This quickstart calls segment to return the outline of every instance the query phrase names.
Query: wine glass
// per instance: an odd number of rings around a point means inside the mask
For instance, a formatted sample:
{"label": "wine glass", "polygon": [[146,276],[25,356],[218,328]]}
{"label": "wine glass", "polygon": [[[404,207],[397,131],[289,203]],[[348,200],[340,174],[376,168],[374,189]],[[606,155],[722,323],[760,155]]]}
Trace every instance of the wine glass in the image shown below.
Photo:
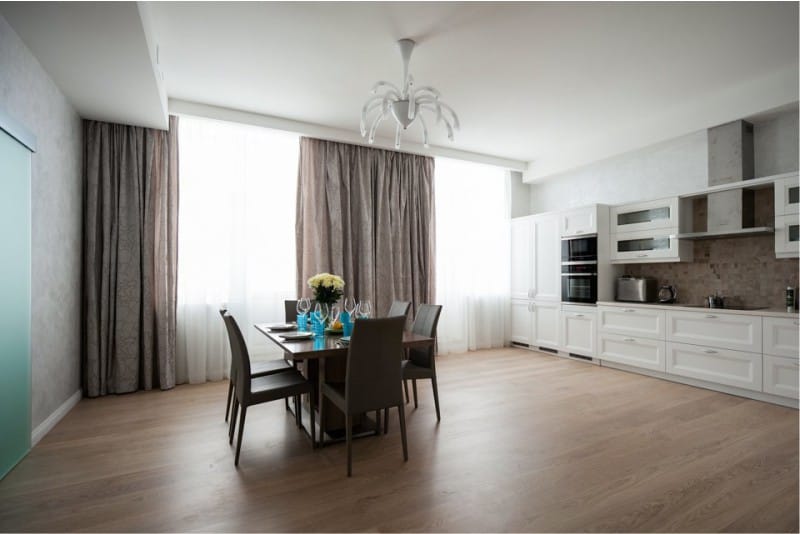
{"label": "wine glass", "polygon": [[320,323],[324,324],[330,313],[330,308],[329,304],[325,303],[319,303],[319,302],[315,304],[314,313],[317,319]]}
{"label": "wine glass", "polygon": [[310,299],[306,297],[303,297],[297,300],[296,308],[299,315],[304,315],[310,311],[311,306]]}
{"label": "wine glass", "polygon": [[346,297],[344,300],[344,310],[352,316],[355,312],[357,307],[357,303],[355,297]]}
{"label": "wine glass", "polygon": [[358,314],[359,318],[369,318],[372,310],[370,300],[361,300],[358,305]]}
{"label": "wine glass", "polygon": [[341,312],[340,307],[339,305],[334,305],[331,307],[330,314],[330,320],[331,324],[333,324],[337,322],[339,318]]}

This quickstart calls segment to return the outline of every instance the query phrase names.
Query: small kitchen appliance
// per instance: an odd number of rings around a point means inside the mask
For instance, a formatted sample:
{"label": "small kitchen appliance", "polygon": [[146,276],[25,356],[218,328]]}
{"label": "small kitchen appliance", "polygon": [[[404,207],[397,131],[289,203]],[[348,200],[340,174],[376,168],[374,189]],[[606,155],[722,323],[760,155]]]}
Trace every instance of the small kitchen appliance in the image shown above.
{"label": "small kitchen appliance", "polygon": [[674,303],[677,298],[677,290],[675,286],[668,285],[664,285],[659,288],[658,295],[658,299],[659,303]]}
{"label": "small kitchen appliance", "polygon": [[616,293],[615,297],[617,301],[630,302],[656,302],[658,299],[658,288],[656,279],[643,277],[639,278],[631,276],[624,276],[617,279],[616,286]]}

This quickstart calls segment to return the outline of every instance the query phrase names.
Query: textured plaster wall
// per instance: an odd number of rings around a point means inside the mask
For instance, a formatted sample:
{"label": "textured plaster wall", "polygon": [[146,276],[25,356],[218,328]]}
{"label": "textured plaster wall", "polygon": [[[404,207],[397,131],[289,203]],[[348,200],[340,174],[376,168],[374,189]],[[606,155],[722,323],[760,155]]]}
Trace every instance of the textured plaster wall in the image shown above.
{"label": "textured plaster wall", "polygon": [[32,372],[32,427],[36,427],[80,388],[80,314],[82,190],[81,182],[82,134],[80,117],[18,36],[0,14],[0,105],[12,117],[24,125],[36,135],[39,149],[32,157],[32,338],[31,342]]}

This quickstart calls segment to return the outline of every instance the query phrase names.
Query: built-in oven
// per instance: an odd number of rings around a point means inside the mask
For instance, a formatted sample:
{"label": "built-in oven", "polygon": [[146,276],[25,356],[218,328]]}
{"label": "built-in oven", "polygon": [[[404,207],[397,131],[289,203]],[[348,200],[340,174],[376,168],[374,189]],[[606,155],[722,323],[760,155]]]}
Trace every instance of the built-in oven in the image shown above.
{"label": "built-in oven", "polygon": [[597,269],[597,262],[590,262],[586,262],[566,263],[562,263],[562,271],[561,275],[562,285],[562,302],[586,304],[595,304],[597,300],[597,286],[598,282]]}
{"label": "built-in oven", "polygon": [[562,239],[561,250],[561,259],[562,263],[571,262],[576,262],[597,261],[597,236],[580,236],[582,237],[566,238]]}

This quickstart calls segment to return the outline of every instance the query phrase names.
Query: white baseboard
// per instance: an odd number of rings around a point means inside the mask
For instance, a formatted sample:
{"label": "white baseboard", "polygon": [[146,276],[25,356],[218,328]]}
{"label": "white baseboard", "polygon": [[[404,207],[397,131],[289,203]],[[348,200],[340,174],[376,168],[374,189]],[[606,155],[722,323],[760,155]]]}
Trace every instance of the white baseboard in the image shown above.
{"label": "white baseboard", "polygon": [[82,399],[82,391],[78,390],[72,395],[60,406],[32,431],[31,440],[31,448],[37,444],[48,432],[54,428],[59,421]]}

